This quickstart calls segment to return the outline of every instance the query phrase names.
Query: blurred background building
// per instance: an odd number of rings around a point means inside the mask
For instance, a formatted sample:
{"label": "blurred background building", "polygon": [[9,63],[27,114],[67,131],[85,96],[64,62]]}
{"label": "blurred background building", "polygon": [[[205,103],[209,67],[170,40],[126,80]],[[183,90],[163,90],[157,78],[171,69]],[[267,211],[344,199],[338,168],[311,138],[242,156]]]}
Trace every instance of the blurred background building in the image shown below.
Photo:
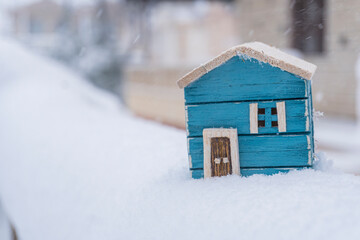
{"label": "blurred background building", "polygon": [[270,0],[261,0],[257,1],[245,0],[238,0],[238,27],[242,41],[263,41],[281,48],[290,48],[298,50],[304,59],[317,65],[318,69],[313,80],[314,101],[316,109],[326,113],[327,115],[338,116],[354,119],[358,118],[357,111],[359,101],[357,97],[358,85],[355,74],[355,67],[358,56],[360,43],[359,33],[360,23],[360,2],[348,0],[339,1],[331,0]]}
{"label": "blurred background building", "polygon": [[11,22],[10,29],[12,36],[38,51],[63,61],[83,74],[95,84],[117,94],[138,115],[180,127],[184,127],[184,117],[182,92],[177,89],[175,83],[183,74],[214,57],[228,48],[241,43],[251,41],[262,41],[292,53],[318,65],[318,69],[313,82],[314,100],[315,108],[329,116],[341,117],[354,120],[358,119],[359,100],[357,93],[359,89],[355,74],[355,66],[359,52],[360,2],[353,0],[256,0],[198,1],[144,0],[133,1],[117,0],[106,0],[90,1],[80,5],[73,4],[69,1],[40,0],[14,7],[8,12]]}
{"label": "blurred background building", "polygon": [[74,1],[58,0],[29,0],[27,4],[13,4],[5,11],[8,21],[7,34],[36,51],[61,61],[81,74],[94,84],[115,94],[133,112],[137,115],[181,128],[185,126],[183,99],[183,91],[177,88],[175,81],[192,69],[209,60],[232,46],[251,41],[262,41],[316,64],[318,69],[312,82],[315,109],[324,113],[327,120],[318,127],[316,132],[320,141],[320,148],[329,152],[340,153],[342,158],[346,160],[345,153],[349,153],[348,159],[356,160],[360,153],[358,139],[349,137],[356,129],[356,124],[359,120],[360,98],[360,84],[356,77],[356,65],[359,54],[360,36],[360,2],[354,0],[195,0],[84,0],[79,4]]}
{"label": "blurred background building", "polygon": [[[73,1],[34,0],[28,4],[22,4],[11,8],[8,12],[11,24],[9,30],[12,36],[28,46],[39,52],[61,61],[81,73],[96,85],[120,96],[120,84],[122,75],[123,63],[131,64],[142,59],[147,53],[147,42],[143,41],[146,34],[144,17],[146,13],[143,8],[143,4],[124,1],[85,1],[82,5],[74,4]],[[140,39],[141,34],[145,35]]]}
{"label": "blurred background building", "polygon": [[151,34],[149,37],[149,58],[145,60],[140,64],[136,64],[128,65],[125,71],[125,86],[124,97],[128,106],[137,114],[148,118],[155,119],[162,122],[179,127],[184,128],[185,124],[183,98],[183,91],[179,91],[175,81],[200,64],[205,62],[227,49],[239,43],[239,37],[237,33],[237,28],[234,3],[216,1],[212,2],[199,1],[175,2],[165,1],[156,4],[152,9],[149,19],[151,26]]}

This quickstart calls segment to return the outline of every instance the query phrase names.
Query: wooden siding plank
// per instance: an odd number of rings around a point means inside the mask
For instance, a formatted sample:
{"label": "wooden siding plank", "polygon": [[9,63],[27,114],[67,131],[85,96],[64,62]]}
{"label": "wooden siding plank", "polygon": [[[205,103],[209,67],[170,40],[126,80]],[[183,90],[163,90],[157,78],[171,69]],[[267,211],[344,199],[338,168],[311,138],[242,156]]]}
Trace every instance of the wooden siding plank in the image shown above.
{"label": "wooden siding plank", "polygon": [[309,152],[312,150],[308,150],[303,150],[289,151],[285,151],[279,152],[281,151],[263,152],[252,152],[240,153],[241,165],[245,167],[270,167],[293,166],[308,166]]}
{"label": "wooden siding plank", "polygon": [[[242,177],[247,177],[251,176],[255,174],[272,175],[280,173],[288,173],[289,171],[296,170],[301,170],[308,169],[308,167],[299,167],[297,168],[241,168],[240,171]],[[200,179],[204,178],[204,173],[202,169],[198,169],[194,170],[190,170],[192,178],[196,179]]]}
{"label": "wooden siding plank", "polygon": [[269,64],[260,62],[254,59],[242,59],[236,56],[225,63],[209,72],[196,81],[184,88],[185,98],[185,104],[213,102],[238,101],[250,100],[273,99],[275,98],[280,99],[305,98],[307,94],[305,80],[295,75],[274,67]]}
{"label": "wooden siding plank", "polygon": [[[307,166],[312,164],[312,159],[309,160],[309,152],[311,153],[311,145],[312,143],[310,134],[306,135],[270,135],[258,136],[254,135],[246,136],[238,136],[239,151],[240,167],[255,167],[288,166]],[[203,168],[203,139],[199,137],[194,138],[189,138],[188,145],[189,143],[189,153],[191,157],[191,168]],[[312,156],[310,153],[310,159]]]}
{"label": "wooden siding plank", "polygon": [[[238,134],[250,134],[250,106],[251,102],[233,102],[229,103],[218,103],[194,105],[190,105],[186,106],[187,116],[187,133],[189,137],[202,136],[202,132],[204,128],[237,128]],[[300,100],[285,100],[286,110],[286,129],[288,133],[301,132],[306,132],[310,131],[309,124],[307,124],[309,121],[308,107],[307,106],[308,102],[305,98]],[[271,128],[258,128],[258,134],[274,133],[278,133],[278,127],[273,127]],[[259,102],[259,106],[265,102]]]}
{"label": "wooden siding plank", "polygon": [[[250,152],[259,151],[257,152],[266,151],[274,151],[275,148],[278,151],[310,149],[309,142],[308,138],[312,138],[310,134],[301,134],[297,135],[258,135],[238,136],[239,152]],[[189,152],[202,153],[203,151],[203,137],[196,137],[188,139],[189,147]]]}
{"label": "wooden siding plank", "polygon": [[[283,167],[287,166],[291,167],[302,166],[310,166],[309,161],[311,150],[305,150],[286,151],[278,152],[280,151],[266,152],[248,152],[239,154],[240,159],[240,165],[243,167]],[[195,153],[191,154],[192,164],[193,169],[199,168],[203,168],[203,154]]]}

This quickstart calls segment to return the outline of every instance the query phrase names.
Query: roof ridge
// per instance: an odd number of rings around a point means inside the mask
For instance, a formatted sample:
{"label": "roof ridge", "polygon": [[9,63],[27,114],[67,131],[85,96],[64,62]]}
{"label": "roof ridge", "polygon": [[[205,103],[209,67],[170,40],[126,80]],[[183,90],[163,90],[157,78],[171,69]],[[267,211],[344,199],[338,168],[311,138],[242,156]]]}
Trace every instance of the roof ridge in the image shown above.
{"label": "roof ridge", "polygon": [[260,42],[250,42],[233,47],[223,52],[219,55],[206,63],[201,65],[190,72],[177,81],[177,85],[181,88],[183,88],[195,81],[205,74],[224,63],[233,57],[237,55],[245,55],[251,58],[253,58],[279,68],[285,71],[292,73],[310,81],[317,67],[315,65],[304,60],[288,54],[276,48]]}

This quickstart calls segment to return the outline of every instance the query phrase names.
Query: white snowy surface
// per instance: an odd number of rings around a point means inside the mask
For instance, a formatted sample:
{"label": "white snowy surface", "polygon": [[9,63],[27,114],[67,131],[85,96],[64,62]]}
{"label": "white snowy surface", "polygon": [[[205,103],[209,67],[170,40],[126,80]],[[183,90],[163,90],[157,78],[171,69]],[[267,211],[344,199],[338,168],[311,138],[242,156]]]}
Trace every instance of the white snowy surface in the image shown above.
{"label": "white snowy surface", "polygon": [[317,140],[318,150],[322,151],[326,151],[328,157],[333,163],[334,168],[344,172],[360,175],[360,129],[354,121],[344,119],[323,117],[315,121],[315,125],[316,129],[315,134],[315,139]]}
{"label": "white snowy surface", "polygon": [[190,178],[188,169],[185,132],[138,119],[116,104],[116,100],[86,84],[83,80],[50,60],[34,56],[10,41],[0,40],[0,196],[4,208],[22,240],[107,239],[290,239],[357,239],[360,234],[360,178],[353,175],[336,172],[324,161],[317,165],[322,171],[308,170],[270,176],[259,175],[245,178],[233,176],[204,180],[194,180]]}
{"label": "white snowy surface", "polygon": [[3,240],[12,240],[11,237],[11,230],[10,225],[7,218],[5,213],[0,202],[0,239]]}

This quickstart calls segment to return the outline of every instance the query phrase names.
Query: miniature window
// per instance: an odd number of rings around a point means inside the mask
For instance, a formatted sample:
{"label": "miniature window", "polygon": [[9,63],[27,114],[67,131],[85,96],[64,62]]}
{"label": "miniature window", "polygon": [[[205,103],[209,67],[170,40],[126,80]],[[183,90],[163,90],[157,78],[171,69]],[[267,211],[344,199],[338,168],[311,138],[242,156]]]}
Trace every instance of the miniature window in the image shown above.
{"label": "miniature window", "polygon": [[258,128],[273,127],[278,127],[277,112],[277,108],[275,107],[268,107],[264,108],[258,108]]}
{"label": "miniature window", "polygon": [[267,102],[251,103],[249,108],[250,128],[250,133],[253,134],[263,133],[286,132],[286,120],[285,101],[278,102],[270,101],[272,102]]}

